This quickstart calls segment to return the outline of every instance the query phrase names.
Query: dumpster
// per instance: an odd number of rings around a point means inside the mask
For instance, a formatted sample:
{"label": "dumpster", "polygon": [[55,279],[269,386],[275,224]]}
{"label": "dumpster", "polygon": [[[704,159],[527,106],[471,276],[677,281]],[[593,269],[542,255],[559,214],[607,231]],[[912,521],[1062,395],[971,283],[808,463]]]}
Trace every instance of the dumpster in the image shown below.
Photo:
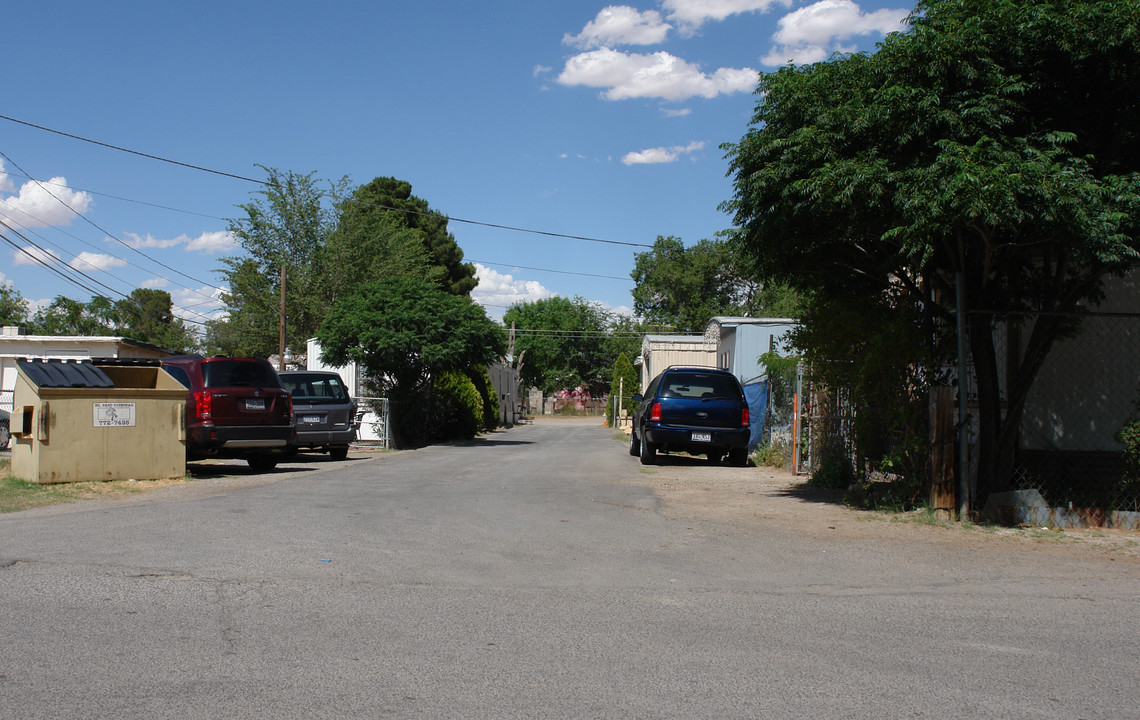
{"label": "dumpster", "polygon": [[158,359],[115,359],[97,358],[90,361],[16,360],[18,372],[14,393],[14,408],[11,414],[11,474],[30,482],[53,483],[126,479],[149,480],[185,477],[185,416],[186,388],[163,369]]}

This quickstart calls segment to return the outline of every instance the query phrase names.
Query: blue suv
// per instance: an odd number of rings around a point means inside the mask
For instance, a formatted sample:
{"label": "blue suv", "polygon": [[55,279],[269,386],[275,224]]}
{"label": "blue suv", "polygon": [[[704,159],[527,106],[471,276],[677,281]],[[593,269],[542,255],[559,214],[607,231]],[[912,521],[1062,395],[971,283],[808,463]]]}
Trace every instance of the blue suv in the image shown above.
{"label": "blue suv", "polygon": [[633,399],[639,404],[634,413],[629,452],[647,465],[656,463],[658,452],[680,451],[693,455],[705,454],[710,462],[717,463],[727,457],[731,465],[742,467],[747,465],[747,450],[750,434],[749,410],[739,380],[728,371],[702,368],[670,367],[652,380],[643,396],[635,395]]}

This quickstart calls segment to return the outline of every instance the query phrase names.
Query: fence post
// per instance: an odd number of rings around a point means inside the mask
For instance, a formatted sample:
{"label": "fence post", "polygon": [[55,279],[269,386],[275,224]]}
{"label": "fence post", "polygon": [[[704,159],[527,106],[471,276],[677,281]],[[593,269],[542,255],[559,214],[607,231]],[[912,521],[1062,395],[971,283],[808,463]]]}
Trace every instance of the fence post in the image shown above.
{"label": "fence post", "polygon": [[953,519],[955,512],[955,448],[954,405],[953,391],[950,386],[937,385],[930,388],[929,410],[931,474],[931,484],[929,502],[937,517],[941,519]]}

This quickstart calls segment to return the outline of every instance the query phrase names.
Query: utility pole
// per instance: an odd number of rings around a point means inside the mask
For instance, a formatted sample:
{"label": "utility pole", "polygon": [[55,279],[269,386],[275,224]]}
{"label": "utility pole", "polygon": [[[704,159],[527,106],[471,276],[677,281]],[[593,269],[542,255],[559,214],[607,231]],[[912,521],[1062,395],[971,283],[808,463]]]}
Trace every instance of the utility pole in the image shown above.
{"label": "utility pole", "polygon": [[286,310],[286,266],[282,263],[280,273],[280,309],[279,314],[280,318],[279,333],[278,371],[285,371]]}

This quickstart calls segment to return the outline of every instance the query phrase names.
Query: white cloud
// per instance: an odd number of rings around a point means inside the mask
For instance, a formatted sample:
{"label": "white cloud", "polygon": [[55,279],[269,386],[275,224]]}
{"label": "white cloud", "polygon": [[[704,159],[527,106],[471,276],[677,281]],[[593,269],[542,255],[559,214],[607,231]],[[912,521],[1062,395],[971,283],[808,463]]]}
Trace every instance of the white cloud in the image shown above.
{"label": "white cloud", "polygon": [[773,38],[778,46],[761,59],[765,65],[778,66],[789,62],[804,64],[826,60],[833,52],[849,50],[840,43],[858,35],[883,35],[904,29],[903,22],[911,12],[907,9],[884,9],[864,14],[857,3],[848,0],[822,0],[786,15],[779,20],[779,28]]}
{"label": "white cloud", "polygon": [[704,148],[706,142],[698,141],[685,146],[659,147],[628,153],[621,159],[626,166],[641,164],[658,164],[675,162],[682,155],[691,155]]}
{"label": "white cloud", "polygon": [[524,281],[514,279],[512,275],[500,273],[479,263],[475,263],[478,284],[471,294],[473,300],[488,308],[489,314],[500,317],[507,307],[519,302],[528,302],[550,297],[555,294],[537,281]]}
{"label": "white cloud", "polygon": [[684,117],[689,115],[693,112],[691,108],[675,108],[677,109],[662,108],[661,111],[664,116],[669,117]]}
{"label": "white cloud", "polygon": [[[66,179],[62,177],[54,177],[45,183],[28,182],[20,187],[17,195],[0,198],[0,211],[19,213],[18,223],[26,227],[42,227],[68,225],[77,214],[83,214],[93,206],[93,199],[87,192],[74,191],[66,186]],[[5,182],[11,187],[11,183],[5,174],[5,180],[0,183],[0,190]]]}
{"label": "white cloud", "polygon": [[671,101],[683,101],[695,96],[712,98],[718,95],[753,91],[758,80],[757,71],[750,69],[722,68],[710,75],[704,73],[696,66],[665,52],[649,54],[626,54],[606,47],[570,57],[557,80],[560,84],[570,86],[581,85],[606,89],[601,96],[609,101],[636,98],[659,98]]}
{"label": "white cloud", "polygon": [[158,289],[163,288],[170,284],[168,278],[159,277],[155,277],[144,281],[141,283],[140,287],[147,289]]}
{"label": "white cloud", "polygon": [[4,169],[4,164],[3,160],[0,160],[0,192],[12,192],[15,190],[15,186],[12,181]]}
{"label": "white cloud", "polygon": [[234,249],[239,244],[235,236],[231,233],[227,231],[216,231],[212,232],[206,232],[191,240],[187,244],[186,251],[207,252],[205,253],[220,252],[225,252]]}
{"label": "white cloud", "polygon": [[766,12],[774,5],[791,6],[791,0],[663,0],[661,4],[669,19],[675,22],[683,33],[692,33],[707,21],[721,21],[733,15],[754,12]]}
{"label": "white cloud", "polygon": [[238,243],[235,237],[228,231],[205,232],[194,239],[185,234],[169,239],[157,238],[149,234],[142,236],[135,233],[124,233],[125,243],[129,246],[136,249],[145,248],[158,248],[163,249],[183,245],[188,252],[202,252],[207,253],[228,251],[236,247]]}
{"label": "white cloud", "polygon": [[118,267],[126,265],[126,261],[122,259],[106,254],[95,253],[84,251],[79,254],[71,261],[67,264],[73,269],[85,272],[95,270],[93,271],[107,270],[114,267]]}
{"label": "white cloud", "polygon": [[171,296],[174,307],[174,314],[181,318],[199,322],[203,322],[203,316],[210,319],[216,319],[224,315],[224,304],[221,299],[222,289],[209,286],[203,286],[197,289],[178,289],[171,291]]}
{"label": "white cloud", "polygon": [[610,6],[601,10],[595,19],[586,24],[581,33],[575,36],[564,35],[563,44],[586,48],[611,47],[618,45],[648,45],[659,44],[665,40],[671,25],[662,21],[661,14],[653,10],[642,12],[628,6]]}
{"label": "white cloud", "polygon": [[53,264],[61,261],[60,256],[52,251],[31,246],[27,246],[13,252],[13,264],[18,266],[25,265],[29,265],[38,266],[42,264]]}

